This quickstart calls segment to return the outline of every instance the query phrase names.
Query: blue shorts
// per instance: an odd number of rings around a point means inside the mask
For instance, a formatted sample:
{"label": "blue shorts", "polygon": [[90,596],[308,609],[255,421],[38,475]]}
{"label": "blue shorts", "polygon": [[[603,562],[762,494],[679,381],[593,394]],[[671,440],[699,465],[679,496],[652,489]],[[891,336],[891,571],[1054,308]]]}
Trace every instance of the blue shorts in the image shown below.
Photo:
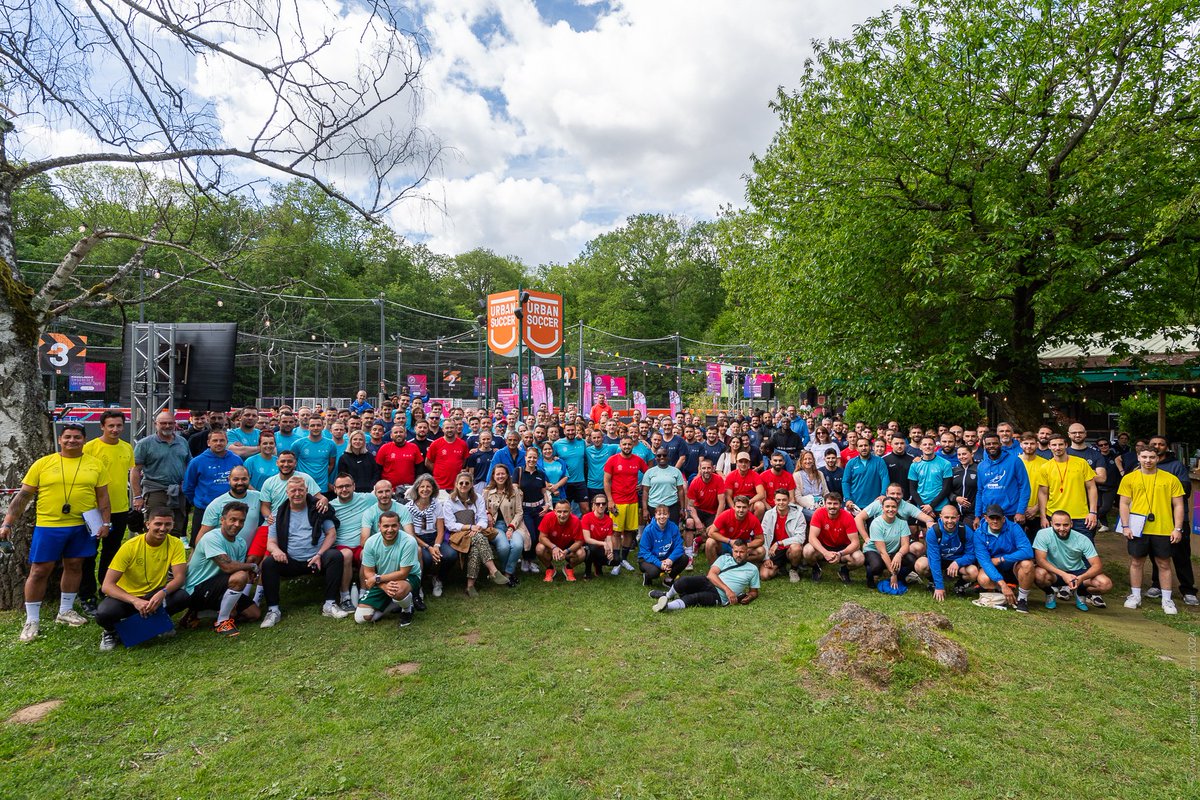
{"label": "blue shorts", "polygon": [[97,540],[92,537],[86,525],[62,527],[35,526],[29,553],[29,563],[56,562],[64,558],[83,558],[94,557],[97,553]]}

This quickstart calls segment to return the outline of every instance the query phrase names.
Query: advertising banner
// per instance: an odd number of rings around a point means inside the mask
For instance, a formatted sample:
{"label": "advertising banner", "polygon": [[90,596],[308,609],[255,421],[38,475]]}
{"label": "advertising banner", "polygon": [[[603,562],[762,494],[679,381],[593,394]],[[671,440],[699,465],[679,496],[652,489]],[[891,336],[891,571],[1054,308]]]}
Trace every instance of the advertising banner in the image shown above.
{"label": "advertising banner", "polygon": [[539,366],[534,366],[530,368],[531,376],[531,397],[532,403],[535,409],[547,403],[546,384],[543,370]]}
{"label": "advertising banner", "polygon": [[104,393],[106,389],[106,376],[107,364],[103,362],[88,362],[83,365],[82,373],[68,375],[68,389],[72,392],[85,392]]}

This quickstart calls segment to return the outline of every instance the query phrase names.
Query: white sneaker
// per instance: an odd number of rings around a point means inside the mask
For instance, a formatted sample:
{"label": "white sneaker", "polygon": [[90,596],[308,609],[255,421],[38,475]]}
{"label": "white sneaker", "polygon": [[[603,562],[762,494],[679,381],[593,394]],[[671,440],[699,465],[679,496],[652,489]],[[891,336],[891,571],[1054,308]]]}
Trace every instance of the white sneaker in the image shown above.
{"label": "white sneaker", "polygon": [[79,627],[88,624],[89,620],[85,617],[73,609],[70,609],[64,612],[60,612],[55,619],[56,623],[68,625],[72,627]]}
{"label": "white sneaker", "polygon": [[40,622],[35,620],[26,621],[22,629],[19,639],[20,642],[27,643],[34,641],[38,636],[40,629]]}
{"label": "white sneaker", "polygon": [[268,610],[265,615],[260,625],[260,628],[271,628],[278,624],[282,615],[280,610]]}
{"label": "white sneaker", "polygon": [[628,571],[634,571],[634,567],[626,560],[622,559],[620,566]]}
{"label": "white sneaker", "polygon": [[432,584],[432,595],[435,597],[441,597],[443,593],[443,585],[441,579],[434,578]]}
{"label": "white sneaker", "polygon": [[651,607],[654,612],[661,612],[666,608],[670,601],[666,595],[664,595],[656,600],[655,604]]}
{"label": "white sneaker", "polygon": [[789,578],[790,583],[799,583],[801,579],[798,571],[794,568],[789,568],[788,572]]}
{"label": "white sneaker", "polygon": [[116,633],[106,631],[102,633],[99,645],[99,650],[102,652],[108,652],[114,650],[119,640]]}
{"label": "white sneaker", "polygon": [[347,617],[348,613],[342,609],[335,603],[331,601],[326,601],[322,608],[322,615],[336,619],[341,619]]}
{"label": "white sneaker", "polygon": [[1185,594],[1183,599],[1185,604],[1189,606],[1196,606],[1200,605],[1200,598],[1195,594]]}
{"label": "white sneaker", "polygon": [[1142,602],[1141,598],[1131,594],[1124,600],[1124,607],[1128,609],[1135,609],[1140,607]]}
{"label": "white sneaker", "polygon": [[685,569],[685,570],[690,572],[694,571],[695,565],[694,556],[689,558],[689,562]]}
{"label": "white sneaker", "polygon": [[613,577],[619,576],[621,569],[620,565],[613,567],[610,573]]}
{"label": "white sneaker", "polygon": [[1162,609],[1165,614],[1170,615],[1177,615],[1178,611],[1173,599],[1162,598]]}

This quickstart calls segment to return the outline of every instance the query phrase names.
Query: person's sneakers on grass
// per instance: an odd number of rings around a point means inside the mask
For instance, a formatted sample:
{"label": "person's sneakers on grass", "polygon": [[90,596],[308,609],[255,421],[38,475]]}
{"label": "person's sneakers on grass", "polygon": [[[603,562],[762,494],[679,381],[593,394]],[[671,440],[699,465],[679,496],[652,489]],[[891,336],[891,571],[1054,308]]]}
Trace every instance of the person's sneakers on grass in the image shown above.
{"label": "person's sneakers on grass", "polygon": [[1047,592],[1045,600],[1045,608],[1049,610],[1055,609],[1057,605],[1057,600],[1054,592]]}
{"label": "person's sneakers on grass", "polygon": [[1200,598],[1195,594],[1185,594],[1183,598],[1185,605],[1192,606],[1200,606]]}
{"label": "person's sneakers on grass", "polygon": [[1124,601],[1124,607],[1128,609],[1136,609],[1140,607],[1142,603],[1142,599],[1140,595],[1129,594]]}
{"label": "person's sneakers on grass", "polygon": [[1097,608],[1103,609],[1107,607],[1104,598],[1098,594],[1094,594],[1087,597],[1086,599],[1088,603]]}
{"label": "person's sneakers on grass", "polygon": [[115,649],[120,640],[115,632],[103,631],[100,639],[99,648],[100,652],[109,652]]}
{"label": "person's sneakers on grass", "polygon": [[668,592],[661,590],[653,589],[648,592],[648,596],[652,599],[658,599],[666,596]]}
{"label": "person's sneakers on grass", "polygon": [[564,569],[564,572],[567,582],[575,582],[576,578],[573,569],[568,567]]}
{"label": "person's sneakers on grass", "polygon": [[811,570],[811,574],[810,577],[812,581],[816,582],[821,580],[823,572],[822,568],[818,565],[814,565]]}
{"label": "person's sneakers on grass", "polygon": [[1026,598],[1018,598],[1014,606],[1014,610],[1020,613],[1028,614],[1029,612],[1028,603]]}
{"label": "person's sneakers on grass", "polygon": [[69,609],[58,613],[55,619],[56,623],[63,624],[73,627],[79,627],[88,624],[89,620],[85,617],[73,609]]}
{"label": "person's sneakers on grass", "polygon": [[214,627],[214,632],[230,638],[238,636],[240,632],[232,618],[228,618],[223,621],[218,623]]}
{"label": "person's sneakers on grass", "polygon": [[840,568],[838,573],[840,581],[844,584],[848,584],[851,582],[851,578],[849,569],[845,566]]}
{"label": "person's sneakers on grass", "polygon": [[1162,597],[1161,606],[1164,613],[1168,615],[1177,615],[1178,611],[1173,599],[1165,597]]}
{"label": "person's sneakers on grass", "polygon": [[266,612],[260,625],[260,628],[271,628],[275,626],[280,622],[282,614],[280,609],[276,608],[271,608]]}
{"label": "person's sneakers on grass", "polygon": [[338,604],[333,601],[327,600],[322,607],[322,615],[336,619],[341,619],[347,617],[348,613],[341,608]]}
{"label": "person's sneakers on grass", "polygon": [[1147,598],[1153,599],[1157,599],[1161,598],[1162,594],[1160,587],[1151,587],[1145,594]]}
{"label": "person's sneakers on grass", "polygon": [[1082,597],[1076,594],[1075,599],[1075,607],[1079,610],[1085,612],[1089,611],[1089,607]]}
{"label": "person's sneakers on grass", "polygon": [[398,627],[403,628],[410,626],[412,624],[414,617],[414,611],[410,608],[399,612],[399,623]]}
{"label": "person's sneakers on grass", "polygon": [[434,577],[432,585],[432,593],[435,598],[442,596],[443,592],[443,585],[441,580]]}
{"label": "person's sneakers on grass", "polygon": [[36,620],[27,620],[23,626],[19,639],[20,642],[27,643],[34,641],[38,636],[40,628],[40,622]]}
{"label": "person's sneakers on grass", "polygon": [[543,581],[548,583],[553,582],[556,573],[555,569],[551,568],[546,570]]}
{"label": "person's sneakers on grass", "polygon": [[795,567],[789,567],[788,572],[789,578],[789,582],[794,584],[800,582],[801,578],[798,571]]}

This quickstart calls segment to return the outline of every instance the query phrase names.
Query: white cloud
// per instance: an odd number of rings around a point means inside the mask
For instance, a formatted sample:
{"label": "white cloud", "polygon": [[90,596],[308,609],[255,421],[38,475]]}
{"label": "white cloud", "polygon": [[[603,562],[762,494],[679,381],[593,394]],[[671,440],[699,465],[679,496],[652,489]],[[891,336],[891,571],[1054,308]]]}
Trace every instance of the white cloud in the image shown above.
{"label": "white cloud", "polygon": [[[426,75],[429,87],[426,122],[457,151],[436,191],[445,200],[445,219],[425,217],[412,229],[413,213],[403,209],[392,218],[401,231],[416,231],[435,249],[452,253],[480,245],[536,263],[573,258],[588,238],[643,210],[711,218],[722,203],[740,203],[749,154],[765,150],[778,122],[767,106],[779,86],[793,85],[801,73],[813,39],[848,36],[851,26],[886,6],[878,0],[831,1],[757,0],[739,5],[717,0],[624,0],[601,12],[593,30],[576,31],[564,22],[546,22],[532,0],[427,0],[422,12],[434,50]],[[489,108],[484,98],[504,104]]]}

